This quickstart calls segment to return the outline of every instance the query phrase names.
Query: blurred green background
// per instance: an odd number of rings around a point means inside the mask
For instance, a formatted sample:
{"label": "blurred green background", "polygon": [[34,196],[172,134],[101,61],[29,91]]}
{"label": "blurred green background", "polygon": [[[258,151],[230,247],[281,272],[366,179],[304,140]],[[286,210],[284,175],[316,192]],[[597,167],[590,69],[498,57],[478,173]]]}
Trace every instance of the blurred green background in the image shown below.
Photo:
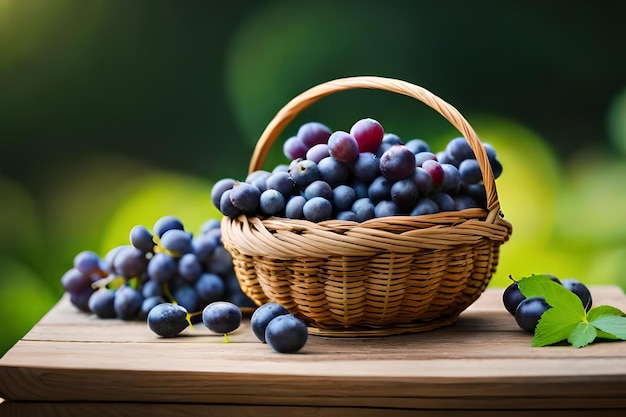
{"label": "blurred green background", "polygon": [[[115,245],[127,243],[129,230],[135,223],[150,226],[165,213],[179,216],[189,230],[197,232],[202,222],[219,215],[208,199],[212,183],[223,177],[244,178],[255,141],[275,113],[292,97],[320,82],[352,75],[376,75],[399,78],[425,87],[460,109],[484,141],[494,144],[505,169],[497,184],[503,213],[515,225],[512,239],[502,247],[500,265],[491,286],[505,286],[510,274],[517,277],[546,272],[575,277],[589,284],[616,284],[626,289],[626,222],[622,219],[626,208],[626,2],[618,1],[384,1],[252,2],[76,0],[0,0],[0,315],[0,356],[24,335],[61,296],[60,278],[80,250],[91,249],[103,255]],[[417,101],[385,92],[358,90],[330,96],[304,111],[283,134],[291,135],[303,121],[320,120],[335,130],[346,130],[359,118],[373,117],[402,137],[422,137],[437,150],[457,134],[445,120]],[[276,145],[267,163],[282,162],[281,145]]]}

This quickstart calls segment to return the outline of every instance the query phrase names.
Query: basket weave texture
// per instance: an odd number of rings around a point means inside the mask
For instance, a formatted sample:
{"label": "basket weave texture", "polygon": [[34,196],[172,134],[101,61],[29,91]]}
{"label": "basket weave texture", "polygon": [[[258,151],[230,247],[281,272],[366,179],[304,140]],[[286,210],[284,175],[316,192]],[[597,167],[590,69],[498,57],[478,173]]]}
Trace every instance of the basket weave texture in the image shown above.
{"label": "basket weave texture", "polygon": [[422,87],[401,80],[368,76],[336,79],[316,86],[295,97],[280,110],[267,126],[258,141],[250,162],[249,172],[260,169],[271,146],[282,131],[301,111],[320,99],[336,92],[359,88],[384,90],[414,98],[431,107],[457,128],[473,149],[482,171],[487,197],[487,210],[474,209],[417,216],[395,216],[372,219],[361,223],[329,219],[320,223],[276,217],[264,218],[240,215],[236,218],[223,217],[222,236],[224,246],[232,254],[234,267],[242,290],[259,305],[271,301],[278,302],[307,323],[311,334],[343,337],[374,336],[430,330],[454,323],[460,314],[482,294],[498,265],[500,246],[509,239],[512,229],[511,224],[502,218],[493,174],[485,150],[473,129],[461,114],[452,106]]}

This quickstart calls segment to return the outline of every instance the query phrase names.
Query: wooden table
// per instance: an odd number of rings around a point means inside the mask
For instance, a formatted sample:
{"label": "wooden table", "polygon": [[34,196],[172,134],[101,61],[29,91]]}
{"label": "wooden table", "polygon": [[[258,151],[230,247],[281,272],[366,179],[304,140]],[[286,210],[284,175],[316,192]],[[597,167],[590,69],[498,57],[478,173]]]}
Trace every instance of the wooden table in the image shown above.
{"label": "wooden table", "polygon": [[[423,415],[427,416],[528,415],[531,410],[552,410],[551,415],[588,416],[590,409],[599,409],[602,416],[623,415],[626,410],[626,342],[601,342],[579,349],[568,346],[530,348],[531,336],[520,330],[501,302],[502,289],[488,289],[452,326],[428,332],[375,338],[328,338],[310,335],[307,345],[298,354],[279,354],[256,340],[247,319],[230,337],[231,343],[225,343],[221,335],[213,335],[201,324],[173,339],[157,338],[144,323],[99,319],[77,312],[65,297],[22,339],[0,359],[0,416],[81,415],[93,414],[123,416],[221,415],[232,416],[373,416],[383,414],[405,416]],[[595,305],[610,304],[626,311],[626,297],[619,287],[592,286]]]}

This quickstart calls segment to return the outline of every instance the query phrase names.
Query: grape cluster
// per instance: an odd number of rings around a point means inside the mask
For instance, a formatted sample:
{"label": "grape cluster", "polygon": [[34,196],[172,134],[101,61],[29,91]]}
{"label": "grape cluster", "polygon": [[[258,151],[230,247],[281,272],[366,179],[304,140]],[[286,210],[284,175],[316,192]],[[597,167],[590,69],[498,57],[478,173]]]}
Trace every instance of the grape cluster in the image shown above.
{"label": "grape cluster", "polygon": [[[349,131],[334,131],[319,122],[304,123],[298,130],[296,135],[287,139],[283,146],[283,153],[291,162],[276,166],[272,171],[258,170],[252,172],[242,181],[224,177],[214,185],[211,194],[212,203],[226,216],[236,217],[240,214],[265,217],[275,216],[319,222],[330,219],[337,219],[361,222],[373,218],[397,215],[419,215],[477,207],[486,208],[486,193],[479,164],[468,142],[462,136],[450,140],[444,150],[434,153],[423,139],[412,139],[405,142],[394,133],[386,133],[379,122],[369,117],[355,122]],[[493,147],[483,143],[495,178],[502,174],[502,166]]]}
{"label": "grape cluster", "polygon": [[[502,299],[504,306],[509,313],[515,317],[516,322],[520,328],[530,333],[534,333],[539,320],[545,311],[551,308],[543,296],[537,296],[526,298],[519,289],[518,282],[514,280],[504,291]],[[578,296],[587,312],[592,306],[592,296],[589,290],[583,283],[578,280],[573,278],[569,278],[561,280],[553,274],[545,274],[553,281],[561,285]]]}
{"label": "grape cluster", "polygon": [[[196,236],[185,230],[183,223],[175,216],[165,216],[158,219],[151,230],[140,224],[132,228],[129,236],[130,244],[114,247],[102,258],[92,251],[82,251],[74,257],[73,266],[60,277],[62,285],[72,304],[81,310],[93,313],[100,318],[118,318],[124,320],[147,319],[150,312],[155,306],[166,303],[175,304],[177,307],[161,307],[163,312],[174,316],[202,311],[205,306],[216,301],[228,301],[240,307],[257,307],[242,291],[234,272],[231,255],[222,245],[220,223],[218,219],[210,219],[202,225],[200,233]],[[193,314],[194,319],[198,319],[199,314]]]}

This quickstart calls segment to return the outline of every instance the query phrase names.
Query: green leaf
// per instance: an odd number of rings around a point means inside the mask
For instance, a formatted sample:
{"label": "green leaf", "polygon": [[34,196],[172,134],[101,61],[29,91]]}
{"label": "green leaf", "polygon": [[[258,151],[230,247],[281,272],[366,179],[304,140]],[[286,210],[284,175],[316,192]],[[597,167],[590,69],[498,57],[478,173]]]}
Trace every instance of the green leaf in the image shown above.
{"label": "green leaf", "polygon": [[606,305],[603,305],[592,308],[587,314],[587,318],[590,322],[604,316],[626,316],[621,310],[615,307]]}
{"label": "green leaf", "polygon": [[591,324],[587,322],[580,322],[574,328],[571,332],[567,339],[570,344],[578,348],[583,347],[593,342],[597,335],[596,328]]}
{"label": "green leaf", "polygon": [[609,334],[613,335],[617,338],[622,340],[626,340],[626,317],[620,316],[602,316],[590,322],[593,326],[602,331]]}
{"label": "green leaf", "polygon": [[568,311],[561,308],[552,307],[545,312],[541,317],[536,327],[531,346],[538,347],[551,345],[567,339],[576,326],[581,323],[580,319],[571,316]]}
{"label": "green leaf", "polygon": [[530,277],[522,278],[518,283],[519,288],[523,295],[527,298],[535,296],[539,296],[544,297],[547,303],[552,307],[562,310],[561,314],[568,316],[569,319],[578,322],[583,321],[587,314],[580,298],[566,288],[550,279],[548,275],[534,275]]}

